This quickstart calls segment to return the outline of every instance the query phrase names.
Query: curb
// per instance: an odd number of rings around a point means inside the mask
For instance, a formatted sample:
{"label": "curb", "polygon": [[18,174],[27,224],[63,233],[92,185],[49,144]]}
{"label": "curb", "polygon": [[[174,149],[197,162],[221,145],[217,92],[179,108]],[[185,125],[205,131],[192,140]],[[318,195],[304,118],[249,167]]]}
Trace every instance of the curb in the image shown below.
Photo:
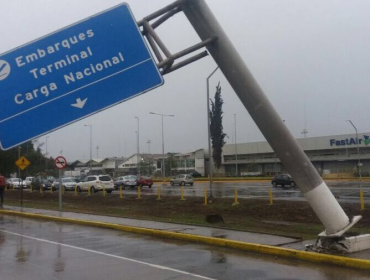
{"label": "curb", "polygon": [[120,230],[125,232],[142,234],[171,239],[183,240],[198,243],[213,245],[252,252],[276,256],[280,256],[290,258],[303,260],[318,263],[325,263],[344,267],[370,270],[370,260],[358,259],[351,258],[297,250],[278,247],[274,246],[258,244],[211,237],[174,232],[163,230],[152,229],[115,224],[102,222],[83,220],[61,217],[30,213],[21,212],[9,210],[0,210],[1,215],[2,214],[25,217],[29,218],[46,220],[92,226],[104,228]]}

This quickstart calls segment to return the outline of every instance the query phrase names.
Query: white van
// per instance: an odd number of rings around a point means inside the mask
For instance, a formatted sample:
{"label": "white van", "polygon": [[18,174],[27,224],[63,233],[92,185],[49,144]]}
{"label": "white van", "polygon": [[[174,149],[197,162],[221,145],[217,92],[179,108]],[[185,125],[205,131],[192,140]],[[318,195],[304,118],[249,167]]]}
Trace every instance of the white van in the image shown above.
{"label": "white van", "polygon": [[23,182],[24,187],[30,187],[32,180],[34,177],[26,177],[24,181]]}

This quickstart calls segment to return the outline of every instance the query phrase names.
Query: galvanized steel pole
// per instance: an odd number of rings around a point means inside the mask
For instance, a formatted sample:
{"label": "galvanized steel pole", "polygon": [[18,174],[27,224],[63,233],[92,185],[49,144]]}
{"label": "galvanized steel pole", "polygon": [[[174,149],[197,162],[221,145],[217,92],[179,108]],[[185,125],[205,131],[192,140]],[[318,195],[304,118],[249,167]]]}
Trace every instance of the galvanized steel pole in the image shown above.
{"label": "galvanized steel pole", "polygon": [[352,225],[348,217],[343,210],[302,149],[297,143],[268,99],[254,78],[222,28],[204,0],[186,0],[181,3],[182,10],[202,40],[215,36],[218,38],[215,42],[206,46],[208,50],[225,76],[247,110],[281,161],[285,168],[292,176],[307,200],[327,230],[323,234],[326,236],[331,236],[340,235]]}

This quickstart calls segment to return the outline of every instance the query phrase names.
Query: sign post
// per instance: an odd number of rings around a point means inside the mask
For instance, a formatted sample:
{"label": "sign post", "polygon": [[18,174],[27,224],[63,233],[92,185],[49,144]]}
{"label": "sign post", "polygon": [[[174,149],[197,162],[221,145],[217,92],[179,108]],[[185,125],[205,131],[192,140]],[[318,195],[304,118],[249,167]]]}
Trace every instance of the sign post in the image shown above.
{"label": "sign post", "polygon": [[[0,55],[0,102],[7,110],[0,110],[0,148],[8,149],[84,118],[148,91],[163,84],[163,79],[146,45],[135,20],[127,4],[121,4],[117,6],[8,52]],[[23,127],[15,131],[13,127]]]}
{"label": "sign post", "polygon": [[[19,157],[17,161],[14,163],[18,166],[19,170],[19,179],[22,180],[21,178],[21,174],[20,170],[22,170],[23,171],[30,163],[26,157],[22,156],[20,156],[20,146],[18,149]],[[21,207],[23,207],[23,181],[19,186],[21,193]]]}
{"label": "sign post", "polygon": [[60,182],[59,187],[59,211],[63,210],[62,209],[62,184],[61,180],[62,176],[62,169],[66,168],[67,164],[66,158],[62,156],[58,156],[57,158],[56,156],[54,163],[56,168],[59,169],[59,178]]}

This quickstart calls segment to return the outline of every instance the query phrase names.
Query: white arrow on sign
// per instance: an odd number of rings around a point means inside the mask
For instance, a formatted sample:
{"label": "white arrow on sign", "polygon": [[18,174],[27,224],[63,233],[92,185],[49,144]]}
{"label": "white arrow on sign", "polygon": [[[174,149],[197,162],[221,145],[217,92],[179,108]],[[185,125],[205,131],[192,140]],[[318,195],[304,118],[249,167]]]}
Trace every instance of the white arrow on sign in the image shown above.
{"label": "white arrow on sign", "polygon": [[74,106],[74,107],[82,109],[84,106],[88,98],[86,98],[83,100],[82,101],[79,97],[77,100],[76,98],[76,103],[70,105],[73,106]]}

